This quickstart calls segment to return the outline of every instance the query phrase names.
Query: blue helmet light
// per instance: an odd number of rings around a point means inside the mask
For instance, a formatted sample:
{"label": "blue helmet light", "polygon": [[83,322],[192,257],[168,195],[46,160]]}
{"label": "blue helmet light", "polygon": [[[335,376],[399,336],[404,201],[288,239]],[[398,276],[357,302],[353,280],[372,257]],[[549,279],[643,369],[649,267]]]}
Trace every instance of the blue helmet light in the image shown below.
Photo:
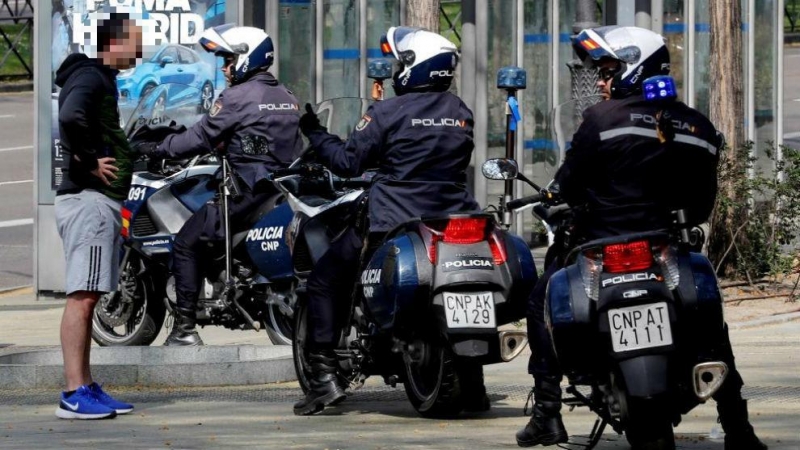
{"label": "blue helmet light", "polygon": [[666,100],[672,100],[677,98],[677,90],[674,79],[670,76],[666,75],[660,75],[645,79],[643,82],[643,90],[645,99],[649,101]]}

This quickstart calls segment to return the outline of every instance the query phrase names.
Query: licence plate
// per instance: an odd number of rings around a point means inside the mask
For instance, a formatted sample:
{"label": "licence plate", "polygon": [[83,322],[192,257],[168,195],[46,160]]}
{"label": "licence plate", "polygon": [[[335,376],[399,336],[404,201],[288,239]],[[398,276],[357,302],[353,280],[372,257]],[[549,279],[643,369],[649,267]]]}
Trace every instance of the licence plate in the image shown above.
{"label": "licence plate", "polygon": [[672,345],[672,338],[667,304],[664,302],[658,303],[610,310],[608,314],[613,349],[616,353],[654,347]]}
{"label": "licence plate", "polygon": [[465,293],[454,293],[444,292],[443,295],[447,324],[449,328],[496,328],[495,309],[493,297],[493,293],[489,292]]}

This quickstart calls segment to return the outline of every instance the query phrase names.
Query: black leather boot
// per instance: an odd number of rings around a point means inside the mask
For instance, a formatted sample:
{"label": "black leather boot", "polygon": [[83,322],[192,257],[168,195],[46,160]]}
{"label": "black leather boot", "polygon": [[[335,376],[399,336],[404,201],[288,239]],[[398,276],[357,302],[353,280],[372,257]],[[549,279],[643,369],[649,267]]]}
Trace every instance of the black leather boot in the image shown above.
{"label": "black leather boot", "polygon": [[326,351],[315,352],[309,353],[309,361],[312,371],[312,378],[310,381],[310,389],[306,394],[305,398],[298,402],[294,406],[294,415],[309,415],[317,413],[323,410],[325,406],[330,406],[338,404],[346,398],[344,391],[338,383],[336,374],[337,364],[335,355],[331,349]]}
{"label": "black leather boot", "polygon": [[719,415],[719,420],[725,433],[725,450],[767,450],[768,446],[761,442],[755,434],[754,430],[748,419],[747,401],[742,399],[720,402],[717,403],[717,408]]}
{"label": "black leather boot", "polygon": [[536,379],[533,391],[534,403],[532,415],[528,424],[516,434],[517,443],[521,447],[530,447],[538,445],[547,446],[568,442],[568,436],[560,414],[561,404],[561,389],[557,379]]}
{"label": "black leather boot", "polygon": [[164,344],[166,346],[197,346],[204,345],[202,340],[196,330],[196,323],[195,312],[177,308],[175,311],[175,321],[172,329]]}

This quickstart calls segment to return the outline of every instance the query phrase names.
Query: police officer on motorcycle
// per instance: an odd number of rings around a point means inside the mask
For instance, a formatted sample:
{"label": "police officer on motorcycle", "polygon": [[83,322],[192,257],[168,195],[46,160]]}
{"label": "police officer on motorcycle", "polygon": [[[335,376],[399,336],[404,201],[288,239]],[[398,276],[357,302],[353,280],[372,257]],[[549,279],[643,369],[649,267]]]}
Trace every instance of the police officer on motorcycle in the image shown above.
{"label": "police officer on motorcycle", "polygon": [[[198,42],[207,51],[224,58],[222,70],[230,86],[220,94],[206,116],[186,131],[168,136],[150,155],[151,162],[166,158],[180,158],[209,152],[214,149],[226,152],[229,163],[239,183],[241,195],[229,204],[231,227],[234,232],[243,226],[242,221],[253,208],[267,200],[276,191],[267,179],[272,170],[287,167],[302,150],[302,138],[299,132],[299,111],[298,102],[294,95],[267,71],[274,59],[273,41],[263,30],[226,24],[206,30]],[[180,346],[203,345],[195,328],[197,303],[201,281],[200,264],[203,249],[209,241],[223,239],[221,204],[215,201],[205,205],[188,220],[176,236],[174,243],[173,264],[177,301],[175,324],[164,345]]]}
{"label": "police officer on motorcycle", "polygon": [[[368,243],[380,242],[381,236],[396,226],[416,217],[478,210],[478,205],[466,186],[466,172],[474,146],[472,113],[458,97],[448,92],[458,60],[457,48],[444,37],[423,29],[407,27],[391,27],[381,41],[382,52],[399,60],[400,67],[393,76],[393,89],[398,96],[372,104],[346,142],[327,132],[309,106],[300,123],[301,130],[309,139],[319,161],[341,177],[352,177],[372,168],[377,170],[368,193],[369,225]],[[337,361],[334,352],[340,338],[339,319],[350,305],[349,296],[356,278],[364,236],[355,224],[337,237],[312,270],[308,280],[309,322],[309,358],[313,374],[311,388],[304,399],[294,405],[295,415],[313,414],[344,399],[345,395],[336,378]],[[482,407],[488,409],[488,399],[484,394]]]}
{"label": "police officer on motorcycle", "polygon": [[[574,210],[576,231],[580,238],[588,240],[637,232],[669,228],[673,221],[671,212],[680,209],[686,210],[689,226],[706,222],[712,210],[716,196],[719,151],[724,143],[722,137],[704,115],[677,100],[664,103],[646,101],[642,91],[642,82],[649,77],[669,74],[670,58],[663,37],[649,30],[633,27],[608,26],[584,30],[572,42],[580,58],[599,69],[597,86],[605,100],[587,109],[564,160],[555,177],[561,196]],[[549,279],[560,267],[558,260],[549,267],[531,294],[527,320],[532,352],[528,370],[536,379],[533,391],[535,402],[530,422],[515,435],[520,446],[551,445],[566,442],[568,437],[560,415],[562,375],[544,319],[545,290]],[[747,405],[741,395],[742,379],[736,368],[726,329],[719,345],[725,350],[723,359],[730,371],[724,383],[714,396],[725,437],[725,450],[759,450],[767,448],[756,436],[748,420]]]}

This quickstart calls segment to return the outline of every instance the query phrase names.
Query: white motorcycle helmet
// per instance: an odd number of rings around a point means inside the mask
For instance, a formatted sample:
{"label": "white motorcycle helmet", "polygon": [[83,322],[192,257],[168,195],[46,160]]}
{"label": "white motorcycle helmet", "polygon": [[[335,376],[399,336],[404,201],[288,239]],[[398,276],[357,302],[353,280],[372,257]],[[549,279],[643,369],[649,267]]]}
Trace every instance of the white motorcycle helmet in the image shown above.
{"label": "white motorcycle helmet", "polygon": [[230,23],[207,29],[202,34],[199,43],[206,51],[221,57],[232,56],[236,57],[234,70],[232,72],[232,85],[238,84],[247,80],[255,73],[268,69],[274,61],[274,49],[272,40],[267,33],[260,29],[252,27],[240,27]]}
{"label": "white motorcycle helmet", "polygon": [[447,91],[453,79],[456,66],[458,62],[458,49],[452,42],[440,35],[420,28],[406,27],[391,27],[381,39],[381,49],[384,56],[392,56],[400,62],[400,68],[393,75],[393,88],[398,96],[410,92]]}
{"label": "white motorcycle helmet", "polygon": [[620,65],[611,85],[611,97],[616,98],[622,98],[632,95],[641,93],[643,80],[658,75],[668,75],[670,71],[670,57],[663,36],[644,28],[625,26],[605,26],[584,30],[573,39],[573,47],[580,58],[591,64],[595,63],[603,59],[610,59],[618,61]]}

